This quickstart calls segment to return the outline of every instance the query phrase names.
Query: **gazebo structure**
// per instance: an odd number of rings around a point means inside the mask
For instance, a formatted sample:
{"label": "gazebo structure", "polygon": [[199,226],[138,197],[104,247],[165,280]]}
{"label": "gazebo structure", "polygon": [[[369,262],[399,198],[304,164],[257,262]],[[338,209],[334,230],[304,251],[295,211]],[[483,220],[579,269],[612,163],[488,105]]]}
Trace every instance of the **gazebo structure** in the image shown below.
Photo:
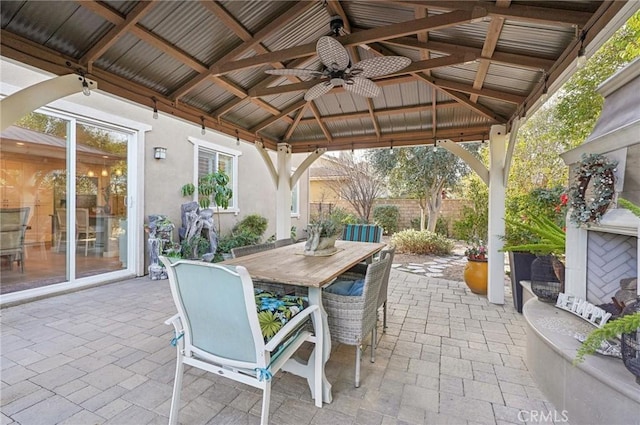
{"label": "gazebo structure", "polygon": [[[277,192],[277,237],[287,237],[290,230],[291,189],[308,166],[325,151],[424,145],[439,145],[463,157],[490,187],[490,281],[488,297],[492,303],[504,303],[502,247],[504,195],[519,120],[540,107],[543,97],[559,88],[582,59],[591,54],[640,7],[635,1],[536,2],[503,0],[489,1],[290,1],[200,1],[159,2],[2,2],[1,56],[59,76],[3,99],[2,130],[26,113],[73,92],[98,89],[160,113],[255,145],[265,161]],[[321,96],[305,101],[305,92],[324,80],[294,72],[271,76],[264,71],[302,68],[318,71],[324,69],[316,50],[318,39],[328,35],[347,49],[352,65],[392,55],[410,58],[409,66],[370,77],[380,91],[374,98],[352,89],[349,77],[330,75],[334,84]],[[488,141],[491,150],[489,170],[462,147],[463,142]],[[150,197],[160,196],[163,184],[170,181],[171,175],[156,179],[157,186],[145,188]],[[310,153],[292,173],[291,154]],[[176,142],[167,141],[168,149],[184,149]],[[267,151],[276,151],[275,162]]]}

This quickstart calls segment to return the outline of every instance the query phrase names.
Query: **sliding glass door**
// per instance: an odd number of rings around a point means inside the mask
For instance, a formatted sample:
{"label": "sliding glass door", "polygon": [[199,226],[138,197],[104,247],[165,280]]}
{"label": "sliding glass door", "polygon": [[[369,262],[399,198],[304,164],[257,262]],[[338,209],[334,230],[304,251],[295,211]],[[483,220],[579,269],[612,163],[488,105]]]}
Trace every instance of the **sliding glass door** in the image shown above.
{"label": "sliding glass door", "polygon": [[[79,280],[126,269],[129,249],[127,195],[129,191],[128,152],[133,137],[131,132],[104,124],[48,113],[31,113],[0,134],[1,172],[0,179],[1,213],[7,218],[13,209],[28,210],[19,247],[10,251],[0,247],[0,290],[2,294],[67,282],[71,284]],[[3,236],[0,242],[6,245],[9,238]]]}

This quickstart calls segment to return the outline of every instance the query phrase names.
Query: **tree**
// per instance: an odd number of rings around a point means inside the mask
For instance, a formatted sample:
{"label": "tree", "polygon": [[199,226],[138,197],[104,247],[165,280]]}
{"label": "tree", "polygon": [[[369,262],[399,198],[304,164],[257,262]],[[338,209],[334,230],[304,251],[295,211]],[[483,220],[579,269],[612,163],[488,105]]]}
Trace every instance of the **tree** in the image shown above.
{"label": "tree", "polygon": [[510,174],[508,191],[510,197],[529,192],[537,187],[551,187],[567,184],[568,170],[558,154],[576,147],[582,143],[592,131],[603,106],[603,97],[595,91],[599,85],[625,65],[640,56],[640,12],[636,12],[588,61],[584,68],[575,73],[559,91],[523,125],[519,132]]}
{"label": "tree", "polygon": [[338,176],[334,179],[328,180],[327,184],[336,194],[339,198],[348,202],[354,209],[358,215],[361,221],[368,223],[372,210],[375,199],[380,197],[383,193],[384,186],[382,180],[377,176],[369,163],[365,161],[358,161],[352,155],[344,154],[332,161],[330,167],[333,171],[333,175]]}
{"label": "tree", "polygon": [[561,124],[558,126],[560,138],[566,140],[573,148],[583,142],[591,132],[602,109],[603,99],[596,91],[598,86],[617,71],[640,55],[640,12],[636,12],[587,62],[586,65],[572,76],[562,88],[558,95],[559,101],[554,109]]}
{"label": "tree", "polygon": [[[421,230],[434,231],[442,202],[442,191],[457,184],[461,178],[471,171],[463,160],[445,149],[435,149],[431,147],[412,147],[408,148],[371,150],[366,153],[369,161],[380,176],[386,176],[391,192],[397,196],[405,196],[417,199],[421,210]],[[472,152],[477,152],[477,144],[467,145]],[[428,221],[425,227],[427,212],[428,210]]]}

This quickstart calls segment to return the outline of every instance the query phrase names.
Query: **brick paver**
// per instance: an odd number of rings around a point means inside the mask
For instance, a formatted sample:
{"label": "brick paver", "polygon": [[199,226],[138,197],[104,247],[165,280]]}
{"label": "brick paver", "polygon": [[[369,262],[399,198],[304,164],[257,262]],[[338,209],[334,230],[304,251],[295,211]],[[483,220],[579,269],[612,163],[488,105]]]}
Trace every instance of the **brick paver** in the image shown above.
{"label": "brick paver", "polygon": [[[320,409],[315,407],[305,382],[300,378],[283,372],[274,378],[271,402],[271,422],[275,424],[496,424],[519,423],[519,410],[548,410],[553,408],[536,387],[523,360],[526,331],[523,318],[511,307],[509,291],[504,306],[489,304],[485,298],[471,293],[463,283],[429,277],[440,264],[431,272],[392,271],[389,292],[389,327],[386,333],[380,332],[375,364],[370,363],[368,353],[363,356],[361,388],[353,388],[354,347],[334,345],[326,373],[333,386],[334,401]],[[162,322],[175,312],[167,281],[152,281],[145,277],[102,286],[3,309],[1,317],[1,424],[99,424],[136,425],[167,422],[175,367],[175,349],[169,345],[173,330]],[[261,394],[253,388],[186,367],[182,397],[181,423],[188,424],[259,423]]]}

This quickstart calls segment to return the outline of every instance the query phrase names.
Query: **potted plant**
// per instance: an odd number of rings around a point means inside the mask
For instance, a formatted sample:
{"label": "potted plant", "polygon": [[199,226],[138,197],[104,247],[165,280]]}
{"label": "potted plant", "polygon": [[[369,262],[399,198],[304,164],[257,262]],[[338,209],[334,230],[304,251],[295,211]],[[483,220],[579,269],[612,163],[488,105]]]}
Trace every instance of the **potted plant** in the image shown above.
{"label": "potted plant", "polygon": [[564,263],[559,259],[564,255],[566,234],[563,229],[550,219],[542,215],[538,216],[530,215],[528,222],[511,220],[507,219],[507,223],[514,227],[522,229],[535,237],[537,241],[516,245],[508,245],[503,247],[503,251],[511,252],[516,251],[530,252],[538,257],[531,263],[531,274],[532,290],[542,302],[555,302],[558,294],[564,290]]}
{"label": "potted plant", "polygon": [[487,249],[482,240],[476,240],[471,242],[471,245],[466,249],[465,254],[468,260],[463,273],[464,281],[472,292],[478,294],[483,295],[487,293],[488,281],[488,268]]}
{"label": "potted plant", "polygon": [[535,188],[529,192],[511,196],[507,199],[506,212],[505,234],[502,238],[508,254],[512,292],[514,306],[518,312],[522,314],[522,306],[523,302],[521,281],[531,281],[531,266],[538,257],[535,253],[529,250],[519,250],[513,248],[534,244],[540,242],[540,235],[520,225],[523,222],[529,222],[529,217],[544,216],[563,227],[565,218],[568,198],[564,187],[558,186],[551,188]]}
{"label": "potted plant", "polygon": [[336,252],[335,241],[342,232],[342,225],[331,217],[326,218],[320,217],[311,221],[308,227],[308,239],[305,245],[305,249],[304,254],[313,256],[318,255],[330,255]]}
{"label": "potted plant", "polygon": [[[228,185],[230,180],[227,174],[222,171],[218,171],[213,173],[209,173],[203,176],[198,179],[197,193],[199,206],[205,209],[210,207],[212,199],[215,204],[218,217],[218,232],[220,232],[220,219],[219,208],[227,209],[230,201],[233,195],[233,191]],[[183,197],[191,196],[195,193],[196,187],[191,183],[187,183],[180,188]]]}
{"label": "potted plant", "polygon": [[[595,353],[606,340],[618,338],[621,336],[624,338],[628,337],[637,343],[640,332],[640,311],[636,311],[629,314],[626,314],[614,320],[609,321],[602,326],[591,331],[578,350],[572,364],[576,365],[584,361],[584,357]],[[625,365],[636,377],[636,382],[640,385],[640,358],[637,357],[637,351],[635,357],[626,358],[623,348],[623,361]]]}

